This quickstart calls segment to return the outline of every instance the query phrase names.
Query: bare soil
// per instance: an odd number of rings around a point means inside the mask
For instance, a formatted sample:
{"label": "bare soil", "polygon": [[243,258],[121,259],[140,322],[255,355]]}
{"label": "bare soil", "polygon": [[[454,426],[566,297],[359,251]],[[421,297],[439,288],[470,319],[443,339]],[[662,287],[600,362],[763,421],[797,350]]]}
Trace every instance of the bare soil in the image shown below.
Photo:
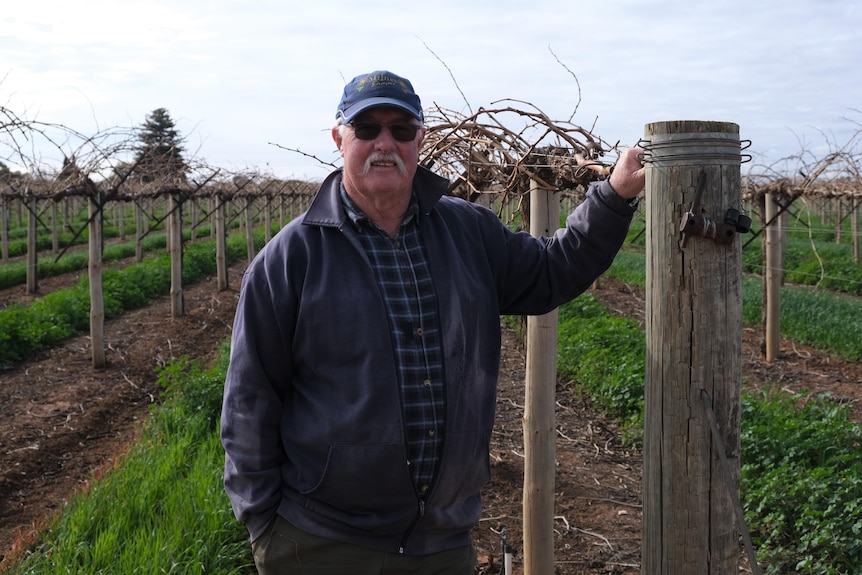
{"label": "bare soil", "polygon": [[[214,277],[185,288],[185,316],[171,319],[168,298],[106,322],[108,367],[93,370],[88,336],[82,335],[68,340],[63,346],[41,353],[0,375],[0,523],[0,571],[37,539],[38,533],[74,494],[82,491],[116,462],[132,443],[151,406],[159,400],[156,368],[183,355],[206,363],[215,356],[219,344],[229,337],[243,263],[230,270],[230,290],[217,293]],[[557,574],[632,575],[640,573],[642,453],[621,443],[618,426],[578,396],[574,384],[558,384],[555,517],[555,568]],[[491,448],[492,480],[486,489],[484,516],[474,532],[480,563],[476,573],[501,573],[501,533],[504,528],[514,552],[514,572],[523,573],[522,502],[523,450],[524,352],[515,334],[505,332],[496,425]],[[789,342],[782,343],[783,356],[768,366],[761,360],[761,337],[754,330],[744,330],[744,381],[751,389],[776,384],[788,390],[814,393],[829,392],[851,404],[856,418],[862,422],[862,367]],[[613,311],[643,320],[644,293],[608,279],[593,293]],[[68,276],[40,281],[40,294],[71,283],[76,277]],[[27,301],[22,287],[0,292],[0,308],[12,301]]]}

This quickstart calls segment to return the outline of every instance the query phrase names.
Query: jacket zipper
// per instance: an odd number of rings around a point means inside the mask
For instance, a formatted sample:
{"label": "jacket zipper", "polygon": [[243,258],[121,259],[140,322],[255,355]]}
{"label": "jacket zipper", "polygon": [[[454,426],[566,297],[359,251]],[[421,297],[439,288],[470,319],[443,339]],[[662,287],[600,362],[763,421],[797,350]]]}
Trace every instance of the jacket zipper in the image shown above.
{"label": "jacket zipper", "polygon": [[409,527],[405,533],[400,544],[398,552],[400,554],[404,554],[407,542],[414,529],[416,525],[423,516],[424,518],[425,510],[425,503],[424,499],[420,499],[418,503],[418,513]]}

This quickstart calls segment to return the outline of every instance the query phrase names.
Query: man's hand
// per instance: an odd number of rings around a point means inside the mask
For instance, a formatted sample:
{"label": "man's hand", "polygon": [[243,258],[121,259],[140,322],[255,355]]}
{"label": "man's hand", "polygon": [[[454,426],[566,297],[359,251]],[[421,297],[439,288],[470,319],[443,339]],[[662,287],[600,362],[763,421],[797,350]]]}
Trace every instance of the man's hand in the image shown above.
{"label": "man's hand", "polygon": [[644,188],[645,184],[645,172],[643,164],[641,160],[644,150],[640,148],[636,147],[634,148],[627,148],[622,151],[615,165],[610,177],[609,183],[619,196],[626,200],[630,200],[639,195]]}

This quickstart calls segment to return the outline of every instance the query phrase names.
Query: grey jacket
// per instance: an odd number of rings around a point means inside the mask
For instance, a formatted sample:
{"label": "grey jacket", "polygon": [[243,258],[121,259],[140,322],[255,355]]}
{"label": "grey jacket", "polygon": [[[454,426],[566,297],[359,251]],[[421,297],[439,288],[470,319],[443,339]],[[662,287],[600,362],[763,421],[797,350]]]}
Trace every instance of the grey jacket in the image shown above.
{"label": "grey jacket", "polygon": [[340,170],[328,176],[308,211],[284,227],[255,258],[245,274],[234,325],[230,363],[225,385],[221,434],[226,455],[225,486],[237,518],[246,525],[253,540],[260,536],[277,513],[306,532],[387,551],[421,555],[470,544],[470,531],[481,515],[480,491],[489,478],[488,448],[493,424],[500,349],[500,314],[543,314],[581,294],[609,266],[623,242],[633,211],[606,182],[592,186],[584,203],[567,217],[567,227],[550,238],[536,239],[525,233],[513,233],[489,210],[444,194],[449,182],[420,167],[413,184],[420,206],[419,224],[437,294],[444,354],[446,401],[444,447],[436,481],[421,507],[407,467],[405,432],[387,314],[374,274],[339,201]]}

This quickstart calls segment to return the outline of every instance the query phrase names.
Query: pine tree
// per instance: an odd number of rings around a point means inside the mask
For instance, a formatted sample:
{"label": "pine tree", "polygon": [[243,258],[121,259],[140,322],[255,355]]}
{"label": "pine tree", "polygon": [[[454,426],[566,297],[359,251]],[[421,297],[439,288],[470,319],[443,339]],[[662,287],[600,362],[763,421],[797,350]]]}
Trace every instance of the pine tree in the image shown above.
{"label": "pine tree", "polygon": [[0,161],[0,182],[10,182],[14,180],[18,179],[22,177],[21,173],[17,171],[12,171],[7,165]]}
{"label": "pine tree", "polygon": [[158,108],[145,117],[145,121],[138,136],[139,143],[135,148],[136,152],[134,173],[139,176],[143,182],[150,182],[158,180],[165,180],[177,182],[184,182],[188,167],[183,156],[182,140],[168,111],[164,108]]}

